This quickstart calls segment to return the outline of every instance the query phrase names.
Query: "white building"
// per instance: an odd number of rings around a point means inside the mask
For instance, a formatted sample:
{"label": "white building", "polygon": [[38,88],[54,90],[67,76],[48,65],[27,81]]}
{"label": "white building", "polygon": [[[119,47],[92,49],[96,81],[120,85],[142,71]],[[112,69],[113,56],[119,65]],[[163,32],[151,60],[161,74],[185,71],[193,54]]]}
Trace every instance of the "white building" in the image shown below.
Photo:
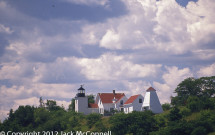
{"label": "white building", "polygon": [[124,93],[116,93],[114,89],[113,92],[114,93],[98,93],[96,98],[96,102],[94,103],[98,104],[99,112],[100,114],[104,114],[106,112],[110,112],[114,110],[119,111],[124,111],[123,108],[124,108],[123,106],[125,102],[126,100],[127,102],[127,98]]}
{"label": "white building", "polygon": [[124,112],[127,113],[131,113],[133,111],[141,111],[142,110],[142,106],[144,99],[144,97],[140,94],[138,95],[131,96],[125,103],[124,106]]}
{"label": "white building", "polygon": [[148,88],[145,94],[144,100],[142,108],[142,111],[147,110],[151,110],[152,112],[157,114],[158,113],[162,113],[163,111],[163,110],[158,97],[155,89],[151,87],[149,88]]}
{"label": "white building", "polygon": [[144,98],[141,94],[132,96],[128,99],[127,98],[124,93],[116,93],[114,89],[112,93],[98,93],[94,104],[89,104],[88,101],[88,97],[85,96],[85,89],[81,86],[78,90],[78,92],[75,98],[75,110],[76,112],[80,112],[86,115],[92,113],[99,113],[104,115],[111,112],[118,111],[122,111],[120,112],[130,113],[133,111],[139,111],[150,110],[154,113],[162,113],[163,111],[155,89],[151,87],[147,90]]}

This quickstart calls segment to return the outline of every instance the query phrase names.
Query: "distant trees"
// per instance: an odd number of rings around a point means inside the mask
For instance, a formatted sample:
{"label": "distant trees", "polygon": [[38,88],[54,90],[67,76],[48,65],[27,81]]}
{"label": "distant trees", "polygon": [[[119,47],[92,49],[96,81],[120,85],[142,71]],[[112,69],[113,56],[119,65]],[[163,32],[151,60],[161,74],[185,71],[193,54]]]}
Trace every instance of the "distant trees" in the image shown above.
{"label": "distant trees", "polygon": [[166,104],[162,104],[162,108],[165,112],[166,111],[171,109],[171,105],[168,103],[164,103]]}
{"label": "distant trees", "polygon": [[182,117],[180,113],[180,109],[179,111],[178,107],[173,107],[170,111],[170,113],[168,117],[169,121],[177,121],[181,119]]}
{"label": "distant trees", "polygon": [[208,98],[212,97],[215,93],[215,76],[211,76],[213,77],[203,77],[198,79],[192,78],[188,78],[183,81],[179,84],[175,90],[175,93],[177,93],[177,96],[172,98],[171,100],[171,104],[176,105],[181,105],[183,106],[187,104],[187,101],[190,96],[195,96],[199,98]]}
{"label": "distant trees", "polygon": [[75,111],[75,101],[74,97],[71,101],[71,105],[70,103],[68,110],[73,111]]}
{"label": "distant trees", "polygon": [[89,127],[90,129],[96,122],[100,121],[102,116],[100,115],[102,114],[95,113],[91,113],[93,114],[89,114],[86,118],[87,118],[87,124]]}
{"label": "distant trees", "polygon": [[112,126],[111,125],[111,130],[113,133],[117,135],[122,134],[128,134],[141,135],[145,135],[149,134],[149,132],[156,130],[156,122],[153,116],[155,115],[150,111],[140,112],[135,112],[135,111],[133,112],[128,114],[120,113],[114,115],[110,118],[110,122]]}

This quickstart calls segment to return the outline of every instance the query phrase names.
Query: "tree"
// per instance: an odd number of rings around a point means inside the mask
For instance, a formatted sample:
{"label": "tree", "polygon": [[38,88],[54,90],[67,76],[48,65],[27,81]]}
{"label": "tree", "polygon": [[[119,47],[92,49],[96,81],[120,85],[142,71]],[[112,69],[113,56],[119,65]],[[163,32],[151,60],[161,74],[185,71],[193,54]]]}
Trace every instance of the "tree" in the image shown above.
{"label": "tree", "polygon": [[71,105],[70,103],[68,110],[75,111],[75,100],[74,97],[71,101]]}
{"label": "tree", "polygon": [[164,103],[166,104],[162,104],[162,107],[164,111],[171,109],[171,105],[168,103]]}
{"label": "tree", "polygon": [[46,104],[46,108],[50,111],[61,110],[63,110],[63,108],[59,106],[57,106],[56,101],[52,100],[47,100]]}
{"label": "tree", "polygon": [[94,97],[95,96],[91,94],[91,95],[86,96],[88,97],[88,103],[95,103]]}
{"label": "tree", "polygon": [[174,107],[170,110],[169,119],[171,121],[176,121],[181,119],[182,117],[180,113],[180,109],[179,111],[178,107]]}
{"label": "tree", "polygon": [[42,97],[40,97],[39,104],[40,109],[41,108],[44,107],[44,103]]}
{"label": "tree", "polygon": [[90,128],[98,121],[100,121],[102,116],[100,114],[94,113],[92,113],[88,115],[87,118],[87,124],[89,127]]}
{"label": "tree", "polygon": [[47,121],[48,121],[50,115],[48,111],[44,108],[37,108],[36,110],[35,108],[34,115],[34,121],[36,125],[36,126],[42,124],[43,124]]}
{"label": "tree", "polygon": [[120,113],[114,115],[110,118],[110,122],[112,126],[111,127],[111,131],[113,131],[113,133],[117,135],[120,134],[126,134],[143,135],[148,135],[150,131],[151,132],[155,130],[156,130],[156,121],[153,116],[155,115],[150,111],[139,112],[133,111],[133,112],[128,114]]}
{"label": "tree", "polygon": [[200,127],[195,128],[192,132],[191,135],[203,135],[207,134],[207,133],[205,128],[200,126]]}
{"label": "tree", "polygon": [[208,97],[206,98],[212,97],[215,93],[215,76],[211,76],[213,77],[204,77],[196,79],[192,77],[186,79],[180,83],[179,84],[175,90],[175,93],[177,93],[177,96],[172,98],[171,100],[171,104],[176,105],[186,105],[188,97],[192,96],[203,97]]}
{"label": "tree", "polygon": [[201,110],[203,108],[203,104],[201,100],[199,100],[201,99],[196,96],[190,96],[187,100],[187,102],[186,107],[190,109],[192,112],[196,112]]}

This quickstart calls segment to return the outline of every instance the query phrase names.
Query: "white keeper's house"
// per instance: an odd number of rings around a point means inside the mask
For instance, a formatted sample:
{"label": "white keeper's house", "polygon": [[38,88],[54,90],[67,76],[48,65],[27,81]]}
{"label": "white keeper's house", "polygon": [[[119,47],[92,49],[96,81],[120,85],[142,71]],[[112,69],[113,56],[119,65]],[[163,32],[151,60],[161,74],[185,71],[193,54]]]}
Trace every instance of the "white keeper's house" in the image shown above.
{"label": "white keeper's house", "polygon": [[163,111],[158,97],[155,89],[151,87],[147,89],[144,95],[146,95],[144,97],[140,94],[132,96],[128,99],[124,93],[118,93],[114,90],[110,93],[98,93],[96,97],[95,102],[94,104],[90,103],[88,103],[88,98],[85,94],[85,90],[82,85],[78,90],[78,93],[76,94],[75,101],[75,111],[78,112],[82,113],[86,115],[92,113],[99,113],[104,115],[109,114],[112,112],[119,111],[126,113],[130,113],[133,111],[139,111],[150,110],[154,113],[162,113]]}

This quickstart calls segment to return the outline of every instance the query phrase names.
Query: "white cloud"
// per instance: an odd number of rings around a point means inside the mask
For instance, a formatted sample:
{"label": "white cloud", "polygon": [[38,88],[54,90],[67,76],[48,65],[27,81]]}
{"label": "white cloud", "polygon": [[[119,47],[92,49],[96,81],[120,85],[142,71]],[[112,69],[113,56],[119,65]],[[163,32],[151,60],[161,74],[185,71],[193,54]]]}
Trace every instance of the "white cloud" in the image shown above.
{"label": "white cloud", "polygon": [[39,98],[37,97],[29,97],[31,98],[22,99],[18,99],[14,100],[14,104],[13,109],[16,110],[19,106],[23,106],[28,105],[37,107],[35,106],[39,106]]}
{"label": "white cloud", "polygon": [[106,53],[96,59],[90,59],[86,58],[80,59],[77,61],[78,63],[82,68],[81,73],[86,76],[89,80],[122,80],[132,78],[136,78],[153,77],[157,74],[161,67],[161,65],[159,64],[135,64],[130,61],[126,60],[123,56],[118,56],[110,53]]}
{"label": "white cloud", "polygon": [[170,102],[170,97],[176,95],[173,93],[178,84],[185,79],[189,77],[192,77],[193,75],[189,68],[179,69],[177,69],[179,68],[174,66],[172,67],[166,67],[167,72],[163,74],[162,78],[164,82],[165,83],[162,83],[154,81],[153,84],[153,85],[158,91],[157,90],[158,96],[159,96],[162,103],[169,102]]}
{"label": "white cloud", "polygon": [[107,30],[106,34],[104,35],[100,42],[100,45],[103,47],[110,49],[121,49],[121,44],[118,43],[120,38],[118,34],[113,30]]}
{"label": "white cloud", "polygon": [[71,103],[71,101],[57,100],[56,101],[57,105],[65,108],[65,109],[69,109],[68,108]]}
{"label": "white cloud", "polygon": [[215,63],[208,66],[205,66],[201,68],[200,69],[197,73],[197,74],[199,77],[208,76],[215,76]]}
{"label": "white cloud", "polygon": [[99,5],[104,6],[108,4],[109,0],[63,0],[65,1],[77,4],[91,5]]}
{"label": "white cloud", "polygon": [[74,98],[77,91],[75,90],[79,87],[77,85],[71,84],[50,84],[40,83],[36,83],[38,84],[34,84],[34,87],[36,91],[40,96],[50,98],[61,98],[66,99],[64,98],[70,99]]}
{"label": "white cloud", "polygon": [[174,66],[172,67],[166,67],[167,71],[168,72],[164,74],[162,78],[163,78],[163,79],[166,83],[167,84],[172,87],[173,87],[177,88],[176,87],[180,82],[186,78],[190,77],[194,76],[193,75],[190,70],[189,68],[179,69],[177,69],[179,68]]}
{"label": "white cloud", "polygon": [[0,25],[0,34],[1,32],[3,33],[10,34],[14,32],[9,28],[11,27],[7,27],[1,24]]}
{"label": "white cloud", "polygon": [[199,0],[197,3],[191,2],[187,5],[187,11],[186,16],[188,21],[187,25],[187,29],[191,36],[191,38],[194,43],[203,42],[208,42],[212,40],[214,40],[215,28],[214,14],[213,14],[215,11],[214,6],[215,8],[215,2],[214,4],[213,0]]}
{"label": "white cloud", "polygon": [[140,94],[144,96],[145,93],[148,88],[152,86],[151,83],[139,80],[139,81],[132,82],[130,81],[125,81],[123,82],[125,86],[129,91],[129,93],[128,93],[130,96],[138,94]]}

